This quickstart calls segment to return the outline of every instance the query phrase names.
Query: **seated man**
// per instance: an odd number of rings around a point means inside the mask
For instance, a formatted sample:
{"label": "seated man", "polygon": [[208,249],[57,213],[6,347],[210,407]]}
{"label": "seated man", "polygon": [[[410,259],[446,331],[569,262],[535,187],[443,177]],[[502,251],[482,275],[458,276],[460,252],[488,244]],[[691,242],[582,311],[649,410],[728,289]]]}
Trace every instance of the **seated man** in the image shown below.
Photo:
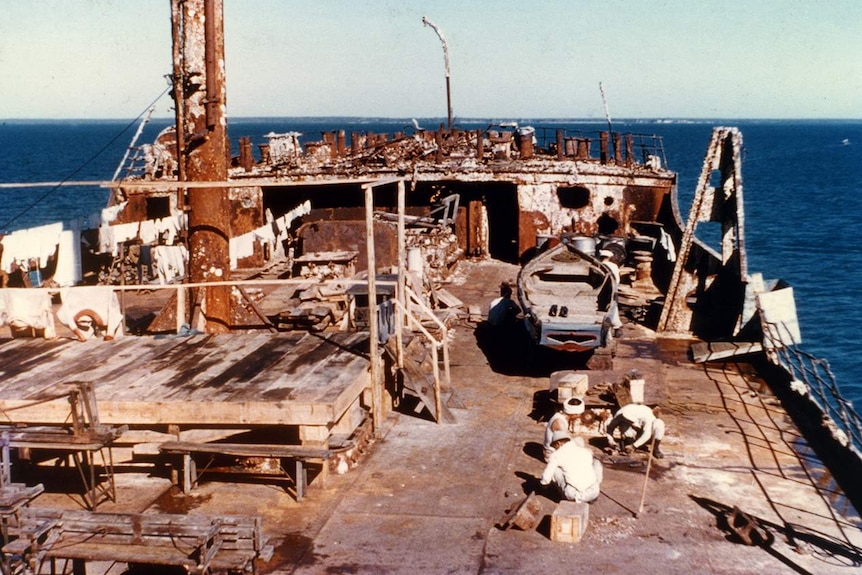
{"label": "seated man", "polygon": [[521,310],[518,304],[512,298],[513,291],[508,282],[502,282],[500,288],[500,297],[493,299],[489,307],[488,323],[494,327],[514,325],[517,321],[517,317]]}
{"label": "seated man", "polygon": [[598,498],[603,477],[603,469],[600,461],[593,458],[592,451],[586,447],[582,438],[578,437],[572,440],[567,431],[558,431],[554,433],[552,444],[554,451],[551,455],[540,479],[541,485],[549,485],[552,480],[564,498],[571,501],[589,503]]}
{"label": "seated man", "polygon": [[[654,410],[645,404],[630,403],[619,410],[614,416],[608,425],[606,432],[606,436],[610,447],[615,447],[614,431],[619,429],[624,451],[629,452],[643,446],[652,439],[654,440],[653,456],[659,459],[665,457],[660,450],[660,443],[664,436],[665,430],[665,422],[656,416],[661,412],[658,406]],[[627,445],[625,441],[635,439],[631,445]]]}

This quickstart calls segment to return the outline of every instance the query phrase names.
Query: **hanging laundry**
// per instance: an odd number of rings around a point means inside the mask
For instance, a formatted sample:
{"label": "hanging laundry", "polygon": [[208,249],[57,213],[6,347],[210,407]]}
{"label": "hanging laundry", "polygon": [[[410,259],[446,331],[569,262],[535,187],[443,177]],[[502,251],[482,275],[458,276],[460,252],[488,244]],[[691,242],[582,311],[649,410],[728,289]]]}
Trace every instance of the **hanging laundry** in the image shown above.
{"label": "hanging laundry", "polygon": [[159,279],[159,283],[163,285],[171,282],[175,279],[180,279],[184,277],[186,272],[186,264],[188,257],[188,252],[184,245],[175,245],[171,246],[163,245],[158,245],[153,250],[154,266]]}
{"label": "hanging laundry", "polygon": [[237,269],[239,259],[252,256],[254,253],[255,232],[248,232],[248,233],[229,239],[230,269]]}
{"label": "hanging laundry", "polygon": [[25,332],[32,336],[40,332],[45,339],[52,339],[56,337],[56,333],[50,293],[46,290],[38,290],[14,288],[0,289],[0,325],[9,325],[14,335]]}

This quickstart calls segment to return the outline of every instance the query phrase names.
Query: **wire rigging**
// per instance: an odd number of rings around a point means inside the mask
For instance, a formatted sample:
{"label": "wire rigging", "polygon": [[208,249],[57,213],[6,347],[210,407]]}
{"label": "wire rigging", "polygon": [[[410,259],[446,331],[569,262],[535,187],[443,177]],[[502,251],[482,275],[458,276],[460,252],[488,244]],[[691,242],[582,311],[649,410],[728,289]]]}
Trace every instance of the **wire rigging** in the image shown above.
{"label": "wire rigging", "polygon": [[171,88],[170,84],[148,105],[144,109],[137,117],[132,120],[99,150],[72,172],[55,185],[36,198],[33,202],[3,224],[0,229],[7,230],[16,221],[25,215],[54,193],[67,182],[71,180],[85,168],[94,161],[109,148],[124,134],[139,121],[141,117],[161,99]]}

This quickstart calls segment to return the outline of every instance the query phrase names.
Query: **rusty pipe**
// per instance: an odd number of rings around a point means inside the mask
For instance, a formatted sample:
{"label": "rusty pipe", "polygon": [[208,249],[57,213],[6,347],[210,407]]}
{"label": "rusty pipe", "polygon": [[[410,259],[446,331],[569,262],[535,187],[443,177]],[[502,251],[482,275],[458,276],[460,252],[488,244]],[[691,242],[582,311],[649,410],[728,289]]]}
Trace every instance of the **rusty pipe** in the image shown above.
{"label": "rusty pipe", "polygon": [[204,23],[205,45],[206,94],[205,107],[206,127],[211,131],[215,126],[216,120],[219,116],[215,108],[219,105],[217,74],[216,49],[216,33],[215,0],[205,0],[204,5],[205,19]]}

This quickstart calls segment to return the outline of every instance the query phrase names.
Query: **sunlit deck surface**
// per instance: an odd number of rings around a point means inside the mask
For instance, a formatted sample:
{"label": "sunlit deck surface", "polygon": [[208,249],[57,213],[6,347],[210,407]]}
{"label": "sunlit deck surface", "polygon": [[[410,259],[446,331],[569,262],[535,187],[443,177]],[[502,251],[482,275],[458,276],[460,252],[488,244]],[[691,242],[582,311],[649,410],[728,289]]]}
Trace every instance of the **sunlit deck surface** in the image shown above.
{"label": "sunlit deck surface", "polygon": [[[858,573],[862,562],[862,532],[859,518],[778,402],[744,360],[692,364],[689,340],[657,340],[652,331],[626,323],[612,371],[589,371],[590,388],[617,381],[630,369],[637,368],[646,380],[646,402],[662,406],[669,433],[661,445],[666,457],[652,461],[644,495],[647,454],[605,455],[600,437],[587,438],[605,469],[601,495],[589,508],[589,524],[580,543],[563,543],[550,540],[550,517],[559,502],[551,489],[538,494],[541,522],[527,530],[497,526],[533,488],[544,467],[540,448],[546,418],[554,407],[548,402],[549,373],[564,366],[539,363],[527,368],[517,347],[500,354],[499,338],[487,337],[465,316],[451,332],[452,422],[439,424],[408,409],[387,413],[372,445],[357,467],[312,484],[301,503],[279,487],[260,482],[203,481],[188,495],[177,490],[164,475],[119,461],[117,502],[102,502],[99,511],[259,515],[276,555],[257,564],[258,573],[299,574],[338,573],[443,573],[524,574],[569,573],[713,574]],[[272,421],[288,421],[301,405],[303,416],[325,420],[365,382],[366,359],[347,350],[363,346],[361,335],[320,336],[259,334],[255,335],[128,340],[111,343],[7,341],[0,345],[0,407],[18,418],[16,407],[56,395],[64,383],[93,380],[104,419],[121,422],[137,419],[168,420],[162,410],[196,420],[215,416],[245,423],[245,409],[256,407]],[[514,279],[518,267],[498,262],[464,262],[445,289],[466,304],[486,310],[501,281]],[[768,546],[744,545],[722,528],[723,519],[736,505],[772,537]],[[64,493],[49,489],[30,505],[51,508],[75,505]]]}
{"label": "sunlit deck surface", "polygon": [[15,339],[0,340],[0,407],[8,419],[17,423],[64,423],[69,419],[68,393],[79,383],[92,382],[102,424],[154,425],[303,425],[326,426],[335,423],[368,384],[367,334],[259,333],[255,334],[193,335],[182,337],[123,337],[110,341]]}

